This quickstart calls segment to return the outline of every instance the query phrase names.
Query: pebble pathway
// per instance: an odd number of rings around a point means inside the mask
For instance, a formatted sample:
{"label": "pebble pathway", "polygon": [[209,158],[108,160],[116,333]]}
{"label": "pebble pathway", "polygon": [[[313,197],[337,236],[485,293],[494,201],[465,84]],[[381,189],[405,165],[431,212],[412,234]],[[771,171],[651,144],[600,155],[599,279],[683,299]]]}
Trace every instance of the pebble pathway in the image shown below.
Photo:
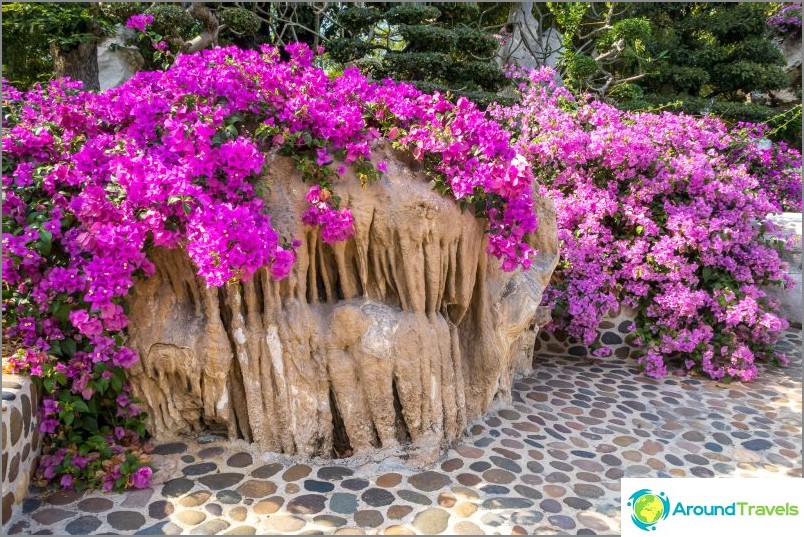
{"label": "pebble pathway", "polygon": [[357,467],[326,461],[321,464],[303,463],[274,455],[259,457],[238,443],[189,441],[157,445],[153,459],[171,479],[150,488],[119,495],[32,490],[9,533],[34,534],[206,535],[295,534],[459,534],[470,535],[615,534],[620,532],[620,478],[630,477],[802,477],[801,331],[789,330],[778,346],[792,359],[789,367],[763,371],[757,381],[749,385],[725,384],[693,377],[671,376],[657,381],[636,373],[634,360],[536,357],[533,374],[515,383],[512,405],[497,408],[469,428],[466,437],[429,470],[418,471],[388,460]]}

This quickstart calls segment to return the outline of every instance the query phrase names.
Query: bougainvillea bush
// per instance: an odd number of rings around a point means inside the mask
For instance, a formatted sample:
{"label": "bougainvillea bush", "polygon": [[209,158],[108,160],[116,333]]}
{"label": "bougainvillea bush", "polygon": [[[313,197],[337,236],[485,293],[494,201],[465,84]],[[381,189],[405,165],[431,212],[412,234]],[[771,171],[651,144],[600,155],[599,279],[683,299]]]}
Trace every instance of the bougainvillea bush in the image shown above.
{"label": "bougainvillea bush", "polygon": [[281,61],[277,50],[266,47],[257,52],[224,47],[181,57],[166,72],[141,72],[121,87],[99,94],[83,92],[78,84],[63,79],[23,94],[8,86],[3,87],[3,309],[5,342],[20,348],[11,361],[16,370],[27,372],[44,391],[40,426],[48,441],[40,466],[42,477],[68,487],[102,487],[107,490],[147,487],[152,471],[143,445],[144,415],[132,396],[124,371],[138,360],[137,352],[126,346],[126,296],[137,278],[147,278],[155,269],[148,256],[154,247],[183,248],[209,286],[235,285],[265,266],[277,280],[290,273],[299,243],[292,237],[278,237],[258,191],[268,152],[292,155],[305,180],[311,183],[307,199],[311,205],[299,218],[309,226],[318,226],[325,242],[342,241],[354,233],[352,215],[337,197],[339,179],[348,165],[367,186],[383,172],[385,163],[370,161],[372,145],[382,138],[422,159],[437,188],[488,221],[488,252],[501,259],[504,270],[530,265],[534,253],[525,241],[535,227],[532,168],[512,146],[509,133],[464,98],[453,104],[441,95],[426,95],[407,84],[371,83],[353,68],[332,79],[312,65],[313,52],[303,46],[290,46],[290,61]]}
{"label": "bougainvillea bush", "polygon": [[801,155],[783,144],[773,145],[762,139],[762,128],[746,126],[731,131],[720,120],[667,113],[628,113],[598,101],[575,100],[565,89],[553,86],[554,72],[534,70],[520,87],[522,102],[514,106],[495,109],[492,113],[516,133],[520,150],[533,164],[542,192],[555,200],[562,259],[544,299],[554,310],[552,329],[561,329],[591,345],[596,356],[607,356],[611,350],[599,343],[597,328],[605,313],[623,304],[637,309],[634,337],[646,350],[639,360],[649,376],[661,377],[671,362],[717,379],[753,380],[757,373],[756,360],[786,361],[785,356],[774,354],[773,344],[788,324],[775,313],[778,306],[764,291],[763,286],[787,282],[786,268],[777,249],[784,246],[772,238],[774,227],[765,217],[784,209],[801,211]]}
{"label": "bougainvillea bush", "polygon": [[801,38],[802,24],[802,2],[793,2],[784,4],[769,17],[767,22],[769,27],[785,37]]}

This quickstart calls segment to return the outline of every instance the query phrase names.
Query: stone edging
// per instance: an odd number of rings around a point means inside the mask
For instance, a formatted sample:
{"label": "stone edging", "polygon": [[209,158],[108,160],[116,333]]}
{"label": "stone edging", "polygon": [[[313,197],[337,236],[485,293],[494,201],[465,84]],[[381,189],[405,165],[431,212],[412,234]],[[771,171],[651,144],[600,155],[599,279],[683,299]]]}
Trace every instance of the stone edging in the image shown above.
{"label": "stone edging", "polygon": [[7,534],[7,524],[20,509],[31,479],[40,451],[40,433],[37,426],[38,398],[36,389],[28,377],[4,374],[2,383],[2,533]]}

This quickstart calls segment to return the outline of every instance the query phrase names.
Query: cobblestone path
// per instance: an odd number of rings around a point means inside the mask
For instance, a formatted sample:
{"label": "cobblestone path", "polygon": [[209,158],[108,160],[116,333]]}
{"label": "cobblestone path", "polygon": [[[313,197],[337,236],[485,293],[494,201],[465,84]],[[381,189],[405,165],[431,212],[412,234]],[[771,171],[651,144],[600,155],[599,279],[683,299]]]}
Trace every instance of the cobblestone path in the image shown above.
{"label": "cobblestone path", "polygon": [[778,346],[791,357],[790,367],[765,371],[751,385],[722,384],[700,378],[672,376],[657,381],[637,374],[634,360],[536,357],[533,374],[515,383],[513,404],[493,410],[483,421],[472,425],[464,439],[428,471],[416,471],[392,460],[358,466],[327,461],[315,465],[273,455],[259,457],[244,444],[184,442],[158,445],[154,457],[170,479],[152,488],[119,495],[32,490],[10,532],[26,534],[376,534],[619,534],[620,477],[802,477],[801,331],[789,331]]}

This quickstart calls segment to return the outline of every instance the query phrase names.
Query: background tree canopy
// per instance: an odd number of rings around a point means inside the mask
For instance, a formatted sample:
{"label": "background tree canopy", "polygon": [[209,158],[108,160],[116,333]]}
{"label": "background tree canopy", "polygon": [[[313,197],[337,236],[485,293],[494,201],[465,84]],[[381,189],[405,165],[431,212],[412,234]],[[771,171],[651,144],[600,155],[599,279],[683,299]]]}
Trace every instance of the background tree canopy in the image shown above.
{"label": "background tree canopy", "polygon": [[[800,146],[801,116],[800,58],[798,70],[787,68],[783,48],[800,50],[801,8],[791,4],[738,2],[618,3],[554,2],[514,3],[469,3],[449,2],[399,3],[293,2],[191,3],[187,2],[121,3],[3,3],[3,76],[22,89],[62,74],[83,80],[88,88],[97,88],[97,64],[93,55],[97,43],[134,14],[146,13],[155,17],[151,29],[179,54],[224,43],[251,49],[264,43],[280,46],[299,41],[328,52],[319,60],[335,73],[347,65],[358,65],[368,76],[409,81],[421,89],[464,95],[483,105],[495,100],[509,100],[512,94],[503,69],[511,58],[500,53],[510,39],[519,37],[516,46],[532,58],[530,65],[555,64],[565,85],[576,92],[586,92],[624,108],[636,110],[660,108],[699,115],[714,114],[730,122],[747,121],[771,124],[771,136]],[[163,66],[149,41],[137,43],[147,69]],[[529,19],[514,16],[524,8]]]}

